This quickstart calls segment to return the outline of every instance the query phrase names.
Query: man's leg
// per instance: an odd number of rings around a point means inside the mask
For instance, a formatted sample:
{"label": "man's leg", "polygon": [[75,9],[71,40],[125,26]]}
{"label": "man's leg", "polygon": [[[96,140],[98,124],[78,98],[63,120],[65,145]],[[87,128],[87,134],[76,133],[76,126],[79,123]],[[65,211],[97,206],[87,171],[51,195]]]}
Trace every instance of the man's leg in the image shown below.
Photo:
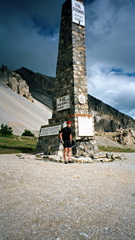
{"label": "man's leg", "polygon": [[66,161],[67,153],[67,148],[64,148],[64,161]]}
{"label": "man's leg", "polygon": [[68,148],[68,161],[72,160],[71,159],[71,148]]}

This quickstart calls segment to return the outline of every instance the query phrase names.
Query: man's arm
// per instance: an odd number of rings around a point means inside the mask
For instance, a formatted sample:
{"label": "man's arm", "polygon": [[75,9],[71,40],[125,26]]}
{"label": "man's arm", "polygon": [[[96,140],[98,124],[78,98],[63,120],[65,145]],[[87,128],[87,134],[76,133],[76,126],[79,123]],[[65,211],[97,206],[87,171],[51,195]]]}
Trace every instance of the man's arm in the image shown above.
{"label": "man's arm", "polygon": [[61,131],[59,137],[60,135],[60,140],[63,144],[63,138],[62,137],[63,133]]}
{"label": "man's arm", "polygon": [[72,134],[70,134],[70,142],[72,142]]}

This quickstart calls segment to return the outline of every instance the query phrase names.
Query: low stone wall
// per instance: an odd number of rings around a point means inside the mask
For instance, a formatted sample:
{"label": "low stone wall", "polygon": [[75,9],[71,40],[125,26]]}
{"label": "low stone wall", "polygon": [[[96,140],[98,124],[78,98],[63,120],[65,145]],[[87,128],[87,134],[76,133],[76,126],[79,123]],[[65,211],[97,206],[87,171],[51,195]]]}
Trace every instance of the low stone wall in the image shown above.
{"label": "low stone wall", "polygon": [[[79,163],[84,164],[89,163],[100,162],[104,163],[105,162],[110,162],[118,160],[122,160],[124,159],[122,155],[120,154],[113,153],[109,153],[101,152],[103,153],[92,154],[91,157],[86,157],[82,156],[78,157],[71,157],[71,160],[68,162],[66,163]],[[48,155],[40,154],[36,154],[36,159],[38,159],[46,161],[50,161],[60,163],[64,163],[63,157],[62,156],[54,155]]]}

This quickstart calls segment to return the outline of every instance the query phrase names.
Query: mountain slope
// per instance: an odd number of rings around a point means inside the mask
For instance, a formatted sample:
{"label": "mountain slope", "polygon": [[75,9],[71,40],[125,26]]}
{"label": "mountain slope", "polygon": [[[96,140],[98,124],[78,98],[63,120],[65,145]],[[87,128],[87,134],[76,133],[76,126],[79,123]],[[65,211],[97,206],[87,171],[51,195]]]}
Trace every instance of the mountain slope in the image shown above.
{"label": "mountain slope", "polygon": [[44,125],[48,124],[48,119],[51,118],[52,113],[51,109],[50,109],[41,103],[36,100],[34,100],[34,104],[25,98],[16,93],[12,90],[4,83],[0,83],[0,126],[2,123],[12,127],[13,129],[13,133],[17,135],[21,135],[24,130],[24,129],[28,129],[34,133],[39,132],[41,125]]}
{"label": "mountain slope", "polygon": [[23,67],[17,70],[16,69],[16,73],[18,73],[27,83],[29,87],[30,92],[34,98],[41,102],[47,106],[52,109],[53,107],[53,98],[54,86],[54,82],[55,78],[40,74],[41,73],[35,73],[32,71],[26,68]]}

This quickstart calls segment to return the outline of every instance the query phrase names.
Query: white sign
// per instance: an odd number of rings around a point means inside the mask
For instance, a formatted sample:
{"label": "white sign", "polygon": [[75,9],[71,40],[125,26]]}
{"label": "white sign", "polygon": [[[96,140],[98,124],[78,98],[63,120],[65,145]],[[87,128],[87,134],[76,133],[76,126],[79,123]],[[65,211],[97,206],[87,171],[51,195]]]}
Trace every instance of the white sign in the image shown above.
{"label": "white sign", "polygon": [[59,130],[61,129],[61,125],[56,125],[58,126],[46,127],[42,127],[40,133],[40,137],[46,136],[55,135],[59,134]]}
{"label": "white sign", "polygon": [[76,0],[72,0],[72,22],[76,23],[82,26],[85,26],[85,14],[84,7],[83,3],[80,2]]}
{"label": "white sign", "polygon": [[64,96],[60,98],[57,99],[57,111],[60,111],[70,108],[70,95],[65,95],[67,96]]}
{"label": "white sign", "polygon": [[84,104],[86,101],[86,99],[84,95],[82,94],[80,94],[78,98],[80,104]]}
{"label": "white sign", "polygon": [[78,117],[78,124],[79,136],[87,136],[85,137],[89,136],[93,136],[94,132],[93,125],[93,121],[92,117],[88,118],[89,117],[85,118],[87,117]]}

